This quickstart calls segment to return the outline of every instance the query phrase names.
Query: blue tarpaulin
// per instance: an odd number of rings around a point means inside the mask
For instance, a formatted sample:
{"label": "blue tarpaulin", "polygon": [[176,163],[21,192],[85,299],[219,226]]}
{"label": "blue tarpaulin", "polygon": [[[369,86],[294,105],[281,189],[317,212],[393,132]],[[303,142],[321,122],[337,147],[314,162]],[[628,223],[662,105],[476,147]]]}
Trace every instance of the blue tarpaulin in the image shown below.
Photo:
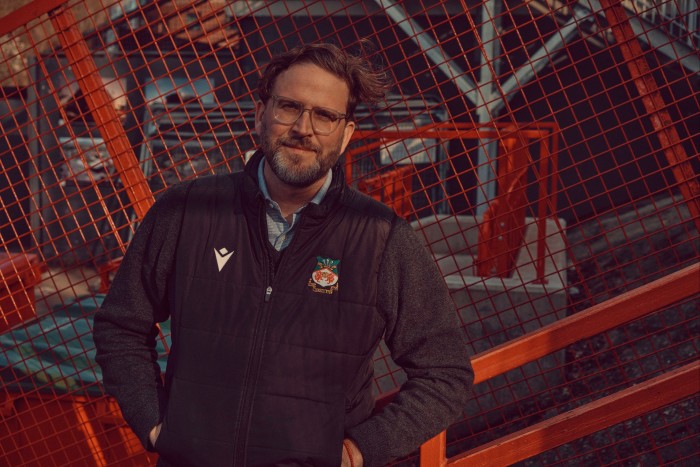
{"label": "blue tarpaulin", "polygon": [[[94,359],[95,351],[92,333],[92,319],[105,295],[96,295],[79,299],[69,305],[58,308],[51,313],[32,320],[0,335],[0,379],[3,387],[10,391],[27,392],[32,391],[49,392],[53,394],[98,395],[103,394],[101,385],[102,373]],[[164,371],[167,360],[166,350],[161,339],[157,339],[157,348],[161,370]],[[160,324],[164,334],[169,337],[169,322]]]}

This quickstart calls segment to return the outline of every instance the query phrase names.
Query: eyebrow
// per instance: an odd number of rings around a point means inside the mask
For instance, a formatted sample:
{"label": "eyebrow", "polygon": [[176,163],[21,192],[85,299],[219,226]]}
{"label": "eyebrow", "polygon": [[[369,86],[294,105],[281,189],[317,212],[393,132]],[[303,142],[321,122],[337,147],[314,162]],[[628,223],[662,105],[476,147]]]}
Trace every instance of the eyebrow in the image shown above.
{"label": "eyebrow", "polygon": [[291,98],[286,96],[271,94],[270,96],[271,98],[275,97],[278,99],[282,99],[290,101],[301,104],[306,108],[315,109],[319,109],[328,110],[339,114],[344,117],[348,116],[347,112],[342,112],[329,107],[321,106],[313,106],[307,107],[307,104],[299,100]]}

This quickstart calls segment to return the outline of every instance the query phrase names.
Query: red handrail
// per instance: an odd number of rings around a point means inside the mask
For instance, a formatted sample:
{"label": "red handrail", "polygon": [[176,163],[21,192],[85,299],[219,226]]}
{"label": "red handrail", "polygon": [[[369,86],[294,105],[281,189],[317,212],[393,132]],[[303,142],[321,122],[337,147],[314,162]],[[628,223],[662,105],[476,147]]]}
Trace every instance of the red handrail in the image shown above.
{"label": "red handrail", "polygon": [[[590,337],[669,306],[682,300],[700,293],[700,262],[591,307],[586,310],[558,321],[493,348],[474,357],[472,361],[475,374],[475,384],[504,373],[556,351],[585,338]],[[584,417],[589,425],[598,430],[618,422],[618,418],[610,418],[608,425],[602,426],[599,421],[591,422],[601,412],[619,410],[619,405],[626,405],[624,412],[629,418],[639,415],[636,411],[638,406],[647,407],[655,401],[643,401],[627,406],[629,389],[619,393],[618,398],[610,398],[590,406],[588,413],[582,408],[551,419],[562,424],[553,429],[572,429],[568,422],[570,418]],[[661,377],[650,381],[648,391],[658,391],[667,386],[682,387],[679,391],[668,392],[669,397],[663,396],[660,404],[665,405],[697,391],[697,375],[690,365],[676,374],[669,373],[670,380]],[[445,456],[445,432],[421,445],[421,467],[427,467],[462,464],[464,454],[447,460]],[[512,438],[535,436],[529,432],[538,433],[552,429],[548,423],[544,422],[484,446],[484,450]],[[587,435],[585,426],[567,438],[557,438],[559,444]],[[544,451],[530,443],[522,458],[530,457]],[[479,448],[469,452],[469,456],[475,455]],[[548,444],[547,449],[557,446]],[[646,398],[650,392],[644,392]],[[606,408],[599,409],[598,404]]]}
{"label": "red handrail", "polygon": [[692,395],[700,391],[700,380],[697,376],[700,369],[700,362],[696,361],[639,384],[625,389],[511,434],[451,458],[445,465],[458,466],[506,466],[525,459],[588,435],[600,430],[652,411]]}

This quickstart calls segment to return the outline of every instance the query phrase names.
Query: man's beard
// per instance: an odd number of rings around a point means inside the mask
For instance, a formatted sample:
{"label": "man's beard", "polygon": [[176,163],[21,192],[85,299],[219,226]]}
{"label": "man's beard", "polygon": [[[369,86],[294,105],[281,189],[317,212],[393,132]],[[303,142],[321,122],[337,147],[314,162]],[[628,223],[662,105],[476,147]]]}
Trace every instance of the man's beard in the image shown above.
{"label": "man's beard", "polygon": [[[319,147],[313,144],[306,138],[281,137],[274,141],[267,137],[267,132],[265,126],[263,127],[261,142],[261,151],[274,174],[285,184],[300,188],[306,188],[324,177],[330,168],[336,163],[340,156],[341,140],[335,148],[325,152]],[[309,161],[291,152],[287,152],[286,145],[313,151],[315,155],[314,159]],[[285,151],[286,155],[281,153]]]}

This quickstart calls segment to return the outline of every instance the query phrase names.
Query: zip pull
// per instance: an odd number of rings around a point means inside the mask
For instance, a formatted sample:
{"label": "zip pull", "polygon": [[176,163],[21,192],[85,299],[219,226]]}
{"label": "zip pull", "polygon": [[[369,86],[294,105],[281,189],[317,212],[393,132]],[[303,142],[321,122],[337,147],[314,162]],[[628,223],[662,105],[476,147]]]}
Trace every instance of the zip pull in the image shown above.
{"label": "zip pull", "polygon": [[269,286],[266,288],[264,301],[267,302],[269,302],[272,292],[272,288],[273,287]]}

